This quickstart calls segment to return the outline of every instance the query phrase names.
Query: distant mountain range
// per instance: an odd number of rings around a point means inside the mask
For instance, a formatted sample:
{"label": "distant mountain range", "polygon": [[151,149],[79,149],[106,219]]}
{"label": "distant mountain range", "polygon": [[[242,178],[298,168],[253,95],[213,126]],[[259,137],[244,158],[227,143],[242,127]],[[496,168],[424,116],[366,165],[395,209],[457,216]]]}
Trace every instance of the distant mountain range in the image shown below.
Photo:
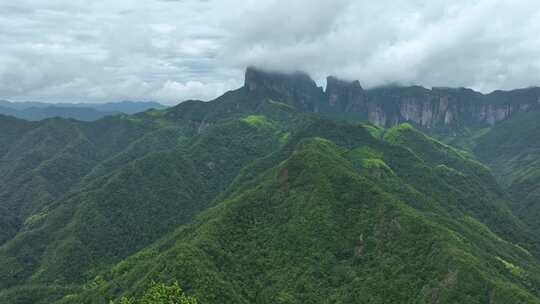
{"label": "distant mountain range", "polygon": [[63,103],[23,102],[15,102],[0,100],[0,114],[12,116],[23,119],[33,121],[37,121],[49,118],[56,117],[69,118],[82,121],[94,121],[106,116],[121,114],[133,114],[151,109],[162,109],[166,106],[156,102],[146,102],[124,101],[99,104],[93,103]]}

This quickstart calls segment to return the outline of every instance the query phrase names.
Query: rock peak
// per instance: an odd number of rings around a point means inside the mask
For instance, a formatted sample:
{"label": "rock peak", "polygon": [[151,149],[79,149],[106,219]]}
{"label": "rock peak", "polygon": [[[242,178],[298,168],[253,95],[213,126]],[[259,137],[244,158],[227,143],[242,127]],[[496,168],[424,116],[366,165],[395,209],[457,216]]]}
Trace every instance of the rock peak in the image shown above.
{"label": "rock peak", "polygon": [[365,97],[365,93],[358,80],[354,81],[346,81],[330,75],[327,79],[327,85],[325,93],[327,100],[326,106],[328,111],[333,112],[341,112],[362,111]]}
{"label": "rock peak", "polygon": [[245,76],[245,87],[249,89],[249,91],[253,91],[259,88],[267,86],[271,86],[288,82],[293,83],[303,83],[303,84],[316,86],[315,82],[307,73],[298,71],[290,73],[266,70],[256,67],[251,66],[246,69]]}
{"label": "rock peak", "polygon": [[334,76],[328,76],[326,80],[327,80],[327,92],[330,87],[331,90],[335,88],[351,88],[362,89],[360,82],[357,80],[351,81],[347,81]]}
{"label": "rock peak", "polygon": [[324,92],[308,74],[303,72],[295,72],[289,73],[264,70],[256,67],[247,67],[245,74],[245,82],[244,86],[249,93],[264,98],[272,98],[288,102],[292,105],[301,109],[313,111],[317,111],[317,106],[324,97]]}

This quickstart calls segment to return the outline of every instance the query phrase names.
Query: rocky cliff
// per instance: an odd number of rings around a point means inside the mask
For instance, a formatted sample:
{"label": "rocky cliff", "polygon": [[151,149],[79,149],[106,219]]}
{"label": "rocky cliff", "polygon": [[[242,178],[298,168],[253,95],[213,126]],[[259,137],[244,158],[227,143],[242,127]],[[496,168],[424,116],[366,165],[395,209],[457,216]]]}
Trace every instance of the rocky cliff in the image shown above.
{"label": "rocky cliff", "polygon": [[368,120],[376,124],[388,126],[407,121],[424,128],[447,127],[462,127],[473,124],[481,124],[492,125],[499,121],[503,120],[516,113],[526,111],[538,106],[540,101],[540,88],[533,88],[510,91],[499,91],[485,95],[470,89],[460,88],[456,89],[446,88],[438,88],[428,89],[420,87],[397,87],[393,88],[380,88],[365,92],[368,108]]}
{"label": "rocky cliff", "polygon": [[298,108],[307,111],[318,111],[318,106],[325,103],[326,96],[322,88],[317,86],[314,80],[308,75],[302,72],[289,73],[271,72],[261,70],[250,66],[246,71],[245,76],[245,88],[250,94],[258,97],[273,98],[285,101]]}
{"label": "rocky cliff", "polygon": [[268,72],[255,68],[248,68],[246,72],[245,87],[250,94],[283,100],[300,109],[307,111],[334,114],[345,114],[382,126],[390,126],[403,122],[409,122],[419,127],[426,128],[447,128],[451,129],[473,125],[492,125],[516,113],[527,111],[540,106],[540,88],[531,88],[508,91],[498,91],[488,94],[483,94],[467,88],[436,88],[428,89],[420,86],[400,87],[385,87],[368,90],[364,90],[358,81],[346,81],[333,77],[328,77],[326,91],[319,87],[307,74],[299,72],[289,74],[273,72]]}

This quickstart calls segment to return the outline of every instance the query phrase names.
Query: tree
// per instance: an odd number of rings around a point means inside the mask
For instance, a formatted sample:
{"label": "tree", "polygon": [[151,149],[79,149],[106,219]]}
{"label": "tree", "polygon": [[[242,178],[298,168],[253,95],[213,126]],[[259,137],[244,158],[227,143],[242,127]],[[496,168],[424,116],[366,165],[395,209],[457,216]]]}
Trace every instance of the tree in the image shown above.
{"label": "tree", "polygon": [[124,297],[120,300],[119,304],[198,304],[197,300],[194,297],[186,296],[177,281],[170,285],[162,283],[157,283],[153,282],[148,290],[147,289],[141,298],[137,300],[131,297]]}

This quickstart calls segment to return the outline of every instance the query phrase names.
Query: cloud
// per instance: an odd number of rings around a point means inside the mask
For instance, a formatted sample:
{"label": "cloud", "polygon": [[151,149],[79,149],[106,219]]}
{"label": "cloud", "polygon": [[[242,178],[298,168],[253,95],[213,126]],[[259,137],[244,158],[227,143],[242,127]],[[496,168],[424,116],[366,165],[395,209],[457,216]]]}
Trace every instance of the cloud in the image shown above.
{"label": "cloud", "polygon": [[197,81],[188,81],[184,83],[173,81],[166,81],[163,85],[155,94],[156,99],[165,99],[181,101],[190,99],[207,100],[221,94],[231,87],[236,87],[240,84],[230,79],[229,82],[221,83],[223,82],[211,83],[204,83]]}
{"label": "cloud", "polygon": [[313,1],[303,0],[248,0],[240,2],[229,0],[154,0],[144,1],[128,0],[106,1],[23,0],[0,3],[0,99],[99,102],[127,99],[151,99],[170,104],[186,99],[211,99],[242,84],[244,66],[251,65],[286,71],[305,70],[319,80],[330,74],[349,79],[359,79],[365,88],[389,83],[420,84],[427,86],[465,86],[487,91],[499,88],[506,89],[540,84],[540,2],[531,0],[458,0],[451,2],[440,0],[380,0],[376,1],[358,0]]}
{"label": "cloud", "polygon": [[364,86],[371,87],[390,83],[457,86],[469,86],[484,90],[499,88],[510,88],[540,84],[540,74],[538,68],[540,36],[534,34],[540,30],[540,3],[533,1],[478,0],[474,1],[400,1],[380,0],[376,1],[355,1],[321,2],[303,1],[276,1],[271,5],[272,11],[261,5],[260,10],[248,10],[247,24],[251,29],[241,31],[241,24],[235,28],[236,36],[229,52],[240,65],[252,64],[285,70],[300,69],[307,71],[319,78],[332,74],[352,79],[359,79]]}
{"label": "cloud", "polygon": [[[217,8],[206,2],[191,0],[170,2],[125,0],[111,1],[100,0],[90,2],[79,0],[68,1],[52,0],[25,0],[0,4],[0,93],[1,98],[19,100],[39,100],[59,102],[102,102],[123,99],[153,99],[170,104],[178,102],[185,98],[199,98],[211,99],[219,95],[215,88],[229,89],[231,73],[238,73],[220,65],[216,59],[223,35],[214,12]],[[188,86],[176,97],[171,94],[162,94],[168,83],[188,83],[192,81],[202,83],[204,88],[211,88],[204,94],[199,87]],[[215,22],[204,20],[211,16]]]}

